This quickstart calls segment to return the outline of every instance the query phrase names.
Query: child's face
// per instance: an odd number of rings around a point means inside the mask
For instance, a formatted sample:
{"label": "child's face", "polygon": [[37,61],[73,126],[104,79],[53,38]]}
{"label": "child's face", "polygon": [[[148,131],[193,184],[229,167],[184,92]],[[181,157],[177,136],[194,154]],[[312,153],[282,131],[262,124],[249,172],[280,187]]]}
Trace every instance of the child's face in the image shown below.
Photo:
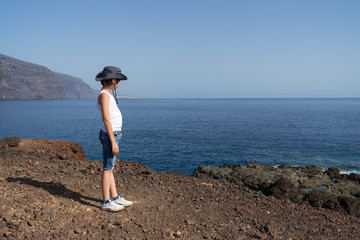
{"label": "child's face", "polygon": [[113,84],[114,88],[115,89],[119,86],[120,82],[120,80],[115,79],[113,80],[114,86]]}

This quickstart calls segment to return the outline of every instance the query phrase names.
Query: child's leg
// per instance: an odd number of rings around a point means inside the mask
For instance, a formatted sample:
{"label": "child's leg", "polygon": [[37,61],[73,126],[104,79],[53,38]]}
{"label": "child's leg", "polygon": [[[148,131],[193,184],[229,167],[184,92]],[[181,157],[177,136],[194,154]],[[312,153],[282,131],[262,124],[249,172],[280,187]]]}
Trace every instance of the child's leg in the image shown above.
{"label": "child's leg", "polygon": [[[101,181],[102,189],[102,194],[103,200],[108,200],[111,198],[109,197],[114,197],[118,196],[113,171],[115,164],[116,158],[117,157],[113,155],[112,150],[112,146],[109,138],[107,133],[100,131],[99,136],[99,138],[103,146],[103,169]],[[119,142],[121,135],[120,133],[115,133],[114,131],[114,135],[118,145],[119,145]]]}
{"label": "child's leg", "polygon": [[116,191],[116,186],[114,176],[112,168],[111,170],[103,170],[101,184],[102,182],[102,194],[103,200],[107,200],[110,199],[110,194],[112,198],[118,196],[117,189]]}
{"label": "child's leg", "polygon": [[118,196],[117,190],[116,189],[116,185],[114,177],[114,175],[113,171],[111,171],[110,180],[110,191],[111,197],[115,197]]}
{"label": "child's leg", "polygon": [[113,191],[114,190],[110,190],[115,187],[113,183],[114,182],[113,177],[113,170],[111,169],[107,169],[109,170],[104,169],[102,173],[101,183],[102,185],[102,195],[103,199],[100,209],[112,212],[116,212],[121,210],[124,209],[124,206],[116,203],[117,202],[113,202],[113,199],[110,199],[110,195]]}
{"label": "child's leg", "polygon": [[110,178],[112,171],[113,170],[106,170],[104,169],[102,173],[101,183],[102,187],[102,199],[105,200],[109,200],[110,198],[110,187],[111,183]]}

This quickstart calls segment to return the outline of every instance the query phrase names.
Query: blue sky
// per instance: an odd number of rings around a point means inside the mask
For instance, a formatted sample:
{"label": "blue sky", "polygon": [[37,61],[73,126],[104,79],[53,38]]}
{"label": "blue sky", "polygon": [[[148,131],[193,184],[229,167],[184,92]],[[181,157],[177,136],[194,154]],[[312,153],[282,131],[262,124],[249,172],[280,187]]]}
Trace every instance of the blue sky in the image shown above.
{"label": "blue sky", "polygon": [[137,96],[167,98],[221,98],[356,97],[360,97],[360,0],[285,0],[242,0],[232,1],[220,0],[114,1],[79,1],[0,0],[0,53],[26,61],[45,66],[54,71],[65,73],[82,79],[95,89],[101,87],[93,78],[106,65],[119,66],[128,77],[128,81],[121,83],[118,94]]}

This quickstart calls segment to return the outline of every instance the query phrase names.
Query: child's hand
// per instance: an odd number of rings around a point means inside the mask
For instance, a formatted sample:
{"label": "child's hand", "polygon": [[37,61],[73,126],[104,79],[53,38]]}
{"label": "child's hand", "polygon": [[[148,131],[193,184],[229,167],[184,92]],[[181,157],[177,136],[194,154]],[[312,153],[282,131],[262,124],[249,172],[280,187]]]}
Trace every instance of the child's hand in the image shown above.
{"label": "child's hand", "polygon": [[113,155],[117,155],[119,152],[119,148],[117,144],[118,143],[114,143],[113,145],[112,143],[112,153]]}

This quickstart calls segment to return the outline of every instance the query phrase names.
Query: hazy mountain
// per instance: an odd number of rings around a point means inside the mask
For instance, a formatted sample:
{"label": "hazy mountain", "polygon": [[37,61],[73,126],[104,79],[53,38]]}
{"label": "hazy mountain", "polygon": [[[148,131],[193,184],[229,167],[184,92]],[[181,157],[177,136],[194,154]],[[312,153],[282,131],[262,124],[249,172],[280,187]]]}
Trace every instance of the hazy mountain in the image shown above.
{"label": "hazy mountain", "polygon": [[29,99],[56,99],[79,98],[90,98],[94,97],[94,90],[89,87],[89,85],[84,82],[79,78],[77,78],[61,73],[56,73],[43,66],[23,61],[0,54],[0,100]]}
{"label": "hazy mountain", "polygon": [[97,91],[91,88],[89,88],[91,87],[82,81],[84,80],[69,75],[60,73],[56,73],[58,77],[63,83],[65,87],[66,98],[93,98],[95,95]]}

